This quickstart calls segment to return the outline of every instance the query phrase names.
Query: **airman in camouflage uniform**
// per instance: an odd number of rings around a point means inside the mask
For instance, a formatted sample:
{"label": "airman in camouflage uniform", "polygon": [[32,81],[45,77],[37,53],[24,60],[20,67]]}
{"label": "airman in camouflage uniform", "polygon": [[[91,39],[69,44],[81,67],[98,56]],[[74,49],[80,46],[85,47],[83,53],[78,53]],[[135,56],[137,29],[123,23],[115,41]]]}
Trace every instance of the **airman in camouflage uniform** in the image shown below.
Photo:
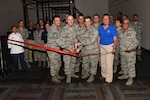
{"label": "airman in camouflage uniform", "polygon": [[[100,15],[96,14],[94,14],[93,17],[93,22],[92,26],[94,26],[98,31],[98,29],[101,24],[101,22]],[[101,64],[101,57],[99,55],[99,62],[98,60],[99,64],[99,68]],[[100,48],[100,47],[99,46],[99,48]]]}
{"label": "airman in camouflage uniform", "polygon": [[136,77],[135,67],[136,59],[136,52],[135,50],[138,44],[138,42],[136,38],[136,34],[137,34],[134,29],[133,30],[130,26],[130,21],[127,17],[127,19],[124,19],[123,24],[123,29],[124,29],[122,34],[120,34],[120,46],[121,62],[121,67],[123,71],[123,75],[118,77],[118,79],[128,79],[128,82],[127,80],[126,85],[132,85],[133,81],[133,78]]}
{"label": "airman in camouflage uniform", "polygon": [[94,14],[93,19],[93,24],[92,25],[98,30],[99,27],[101,23],[100,22],[100,16],[98,14]]}
{"label": "airman in camouflage uniform", "polygon": [[[25,27],[24,29],[24,24],[23,20],[19,20],[18,23],[19,24],[18,31],[22,36],[25,42],[27,42],[27,39],[29,35],[28,31]],[[28,50],[29,49],[25,48],[25,52],[24,53],[25,57],[25,61],[27,65],[28,69],[29,68],[31,67],[28,60],[29,57]],[[26,48],[28,46],[25,45]]]}
{"label": "airman in camouflage uniform", "polygon": [[[47,51],[51,66],[50,69],[50,73],[52,77],[52,82],[59,83],[60,83],[63,78],[64,77],[59,76],[59,71],[62,63],[61,60],[61,54],[55,52],[49,51]],[[60,47],[57,43],[56,41],[59,39],[60,35],[61,27],[60,28],[61,23],[60,18],[59,16],[54,16],[53,21],[53,23],[48,32],[48,37],[47,46],[52,48],[59,49],[60,49]]]}
{"label": "airman in camouflage uniform", "polygon": [[[75,45],[76,33],[74,22],[74,19],[72,15],[69,15],[67,18],[67,23],[69,23],[65,26],[63,28],[61,32],[60,37],[57,41],[57,42],[61,47],[62,48],[64,49],[62,50],[74,52],[76,50],[74,49]],[[75,77],[78,78],[78,76],[74,74],[74,69],[76,65],[76,57],[68,55],[63,55],[64,67],[65,75],[66,73],[67,77],[66,82],[69,83],[71,82],[71,77]]]}
{"label": "airman in camouflage uniform", "polygon": [[137,39],[139,43],[137,49],[137,57],[139,61],[142,61],[141,56],[141,37],[143,33],[143,24],[139,21],[138,20],[138,16],[139,15],[135,14],[133,16],[133,22],[131,24],[134,29],[137,33]]}
{"label": "airman in camouflage uniform", "polygon": [[[81,52],[87,54],[94,53],[98,53],[99,50],[98,45],[98,32],[92,25],[92,21],[91,17],[87,16],[86,18],[85,16],[85,22],[86,30],[84,34],[82,36],[78,37],[79,42],[80,40],[79,44],[83,45],[83,48]],[[86,71],[84,75],[81,77],[84,79],[88,77],[89,77],[87,81],[87,82],[91,82],[94,81],[94,74],[95,76],[97,71],[97,67],[99,56],[100,55],[86,55],[88,56],[84,56],[83,59],[83,63],[82,65],[85,71]]]}
{"label": "airman in camouflage uniform", "polygon": [[[78,32],[77,33],[77,38],[81,36],[83,34],[84,34],[86,28],[84,24],[84,16],[81,12],[78,16],[78,23],[76,25],[76,27],[75,27]],[[79,72],[80,67],[79,69],[82,59],[82,57],[77,57],[77,63],[75,64],[77,64],[75,69],[75,73],[78,72]],[[82,74],[85,72],[83,68],[82,70]],[[81,47],[83,46],[79,47],[77,48],[83,48]]]}
{"label": "airman in camouflage uniform", "polygon": [[67,19],[67,18],[69,14],[69,13],[65,13],[65,20],[64,18],[61,24],[61,28],[62,27],[66,26],[67,22],[66,23]]}
{"label": "airman in camouflage uniform", "polygon": [[114,56],[114,67],[113,72],[116,73],[117,71],[118,64],[120,63],[120,52],[119,48],[120,44],[119,39],[120,41],[120,34],[124,33],[123,32],[123,30],[121,26],[122,24],[121,20],[117,19],[115,25],[117,29],[118,33],[118,41],[115,55]]}
{"label": "airman in camouflage uniform", "polygon": [[[42,61],[46,61],[45,51],[43,49],[39,48],[35,48],[36,51],[34,52],[35,54],[35,59],[34,57],[35,61],[38,61],[38,67],[42,67]],[[36,31],[34,31],[34,39],[36,44],[43,45],[44,47],[44,41],[41,40],[41,37],[44,30],[41,29],[39,24],[36,24]]]}

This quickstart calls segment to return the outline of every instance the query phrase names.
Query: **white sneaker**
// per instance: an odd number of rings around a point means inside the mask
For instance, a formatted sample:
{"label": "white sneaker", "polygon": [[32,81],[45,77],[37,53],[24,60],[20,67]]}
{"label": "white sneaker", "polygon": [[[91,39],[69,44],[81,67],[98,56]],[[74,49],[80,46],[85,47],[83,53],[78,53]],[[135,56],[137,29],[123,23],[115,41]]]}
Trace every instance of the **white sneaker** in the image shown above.
{"label": "white sneaker", "polygon": [[129,86],[133,84],[133,78],[128,78],[128,81],[126,83],[127,86]]}
{"label": "white sneaker", "polygon": [[121,75],[123,76],[119,76],[118,79],[123,80],[123,79],[127,79],[128,77],[128,75]]}

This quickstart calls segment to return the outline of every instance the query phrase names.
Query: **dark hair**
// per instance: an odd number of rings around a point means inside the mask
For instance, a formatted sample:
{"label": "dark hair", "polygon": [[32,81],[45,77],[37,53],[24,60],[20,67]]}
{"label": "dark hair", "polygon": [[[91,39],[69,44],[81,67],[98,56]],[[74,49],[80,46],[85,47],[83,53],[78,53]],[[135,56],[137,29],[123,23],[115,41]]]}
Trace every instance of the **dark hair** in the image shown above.
{"label": "dark hair", "polygon": [[29,22],[28,20],[28,23],[32,22],[32,23],[34,22],[30,20]]}
{"label": "dark hair", "polygon": [[110,20],[110,15],[106,13],[103,15],[103,17],[104,19],[104,16],[108,16]]}
{"label": "dark hair", "polygon": [[43,21],[43,19],[39,19],[39,21]]}
{"label": "dark hair", "polygon": [[53,15],[53,20],[56,18],[60,18],[60,16],[59,15],[55,15],[54,17]]}
{"label": "dark hair", "polygon": [[92,18],[89,16],[87,16],[83,19],[90,19],[92,22]]}
{"label": "dark hair", "polygon": [[123,18],[125,16],[127,18],[129,17],[126,15],[123,15]]}
{"label": "dark hair", "polygon": [[123,13],[122,12],[118,12],[118,14],[123,15]]}
{"label": "dark hair", "polygon": [[70,13],[68,12],[66,13],[64,13],[70,15]]}
{"label": "dark hair", "polygon": [[98,14],[94,14],[93,17],[98,16],[100,19],[100,15]]}
{"label": "dark hair", "polygon": [[47,24],[50,26],[50,23],[45,23],[44,26]]}
{"label": "dark hair", "polygon": [[133,14],[133,17],[136,16],[138,17],[138,14]]}
{"label": "dark hair", "polygon": [[24,20],[19,20],[18,23],[22,22]]}
{"label": "dark hair", "polygon": [[122,23],[124,22],[120,19],[116,19],[116,21],[120,21],[118,22]]}
{"label": "dark hair", "polygon": [[107,13],[106,13],[102,16],[111,16]]}
{"label": "dark hair", "polygon": [[83,13],[79,13],[78,18],[80,16],[84,17]]}
{"label": "dark hair", "polygon": [[17,29],[17,26],[13,25],[11,27],[11,31],[15,26]]}

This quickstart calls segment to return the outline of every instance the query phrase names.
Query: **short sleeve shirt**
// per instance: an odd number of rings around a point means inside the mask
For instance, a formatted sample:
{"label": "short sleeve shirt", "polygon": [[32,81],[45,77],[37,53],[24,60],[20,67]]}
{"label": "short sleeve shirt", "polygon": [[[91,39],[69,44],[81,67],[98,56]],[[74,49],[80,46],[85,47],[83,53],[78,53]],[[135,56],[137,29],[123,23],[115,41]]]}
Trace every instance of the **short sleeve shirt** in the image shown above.
{"label": "short sleeve shirt", "polygon": [[119,35],[118,34],[116,27],[112,25],[110,25],[105,29],[104,30],[104,25],[100,25],[102,26],[99,26],[98,30],[99,32],[100,40],[100,44],[104,45],[108,45],[114,43],[114,37]]}

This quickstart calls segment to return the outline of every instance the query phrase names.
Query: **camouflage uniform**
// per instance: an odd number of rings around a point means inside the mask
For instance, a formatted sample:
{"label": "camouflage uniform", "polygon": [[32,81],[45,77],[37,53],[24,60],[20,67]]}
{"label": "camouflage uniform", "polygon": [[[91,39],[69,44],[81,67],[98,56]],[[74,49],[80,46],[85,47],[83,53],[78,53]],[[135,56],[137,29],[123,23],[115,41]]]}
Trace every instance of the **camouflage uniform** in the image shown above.
{"label": "camouflage uniform", "polygon": [[61,25],[62,28],[67,25],[67,24],[66,20],[65,22],[62,22]]}
{"label": "camouflage uniform", "polygon": [[[127,31],[123,31],[122,35],[121,33],[120,36],[120,47],[121,63],[121,67],[124,75],[126,75],[131,78],[134,78],[136,75],[135,69],[136,57],[136,52],[135,50],[138,44],[138,42],[136,38],[136,32],[130,27]],[[128,47],[132,48],[132,51],[130,52],[125,52],[125,51]]]}
{"label": "camouflage uniform", "polygon": [[[74,25],[70,28],[67,24],[66,27],[65,25],[61,31],[60,36],[60,37],[57,41],[57,42],[62,49],[66,51],[70,51],[71,48],[75,46],[75,44],[74,39],[76,38],[76,34],[75,25]],[[70,75],[74,73],[74,69],[76,65],[76,57],[75,57],[68,55],[63,55],[64,66],[64,70],[66,75]]]}
{"label": "camouflage uniform", "polygon": [[98,31],[98,29],[100,25],[100,23],[93,23],[92,26],[96,28]]}
{"label": "camouflage uniform", "polygon": [[[91,27],[88,31],[87,28],[83,36],[78,37],[79,40],[83,46],[83,48],[81,52],[85,54],[96,53],[98,53],[99,49],[98,48],[98,32],[92,25]],[[99,55],[87,55],[89,56],[84,56],[83,59],[83,65],[82,65],[85,71],[93,75],[96,75],[97,70],[98,58],[99,60]]]}
{"label": "camouflage uniform", "polygon": [[137,35],[136,36],[139,43],[138,46],[137,51],[137,55],[140,56],[141,54],[141,38],[143,31],[143,24],[142,23],[138,21],[139,22],[132,22],[131,24],[135,31],[136,31]]}
{"label": "camouflage uniform", "polygon": [[[98,30],[100,25],[102,24],[99,23],[93,23],[92,26],[96,28]],[[101,57],[99,55],[99,61],[98,59],[99,66],[100,68],[101,62]]]}
{"label": "camouflage uniform", "polygon": [[114,56],[114,73],[116,73],[118,64],[120,63],[120,50],[119,45],[120,47],[120,41],[119,43],[120,39],[120,35],[124,32],[123,31],[122,27],[118,28],[117,27],[118,35],[118,41],[115,55]]}
{"label": "camouflage uniform", "polygon": [[[51,66],[50,69],[51,76],[53,76],[58,75],[61,65],[61,55],[58,53],[50,51],[47,51]],[[48,39],[47,46],[53,48],[60,49],[60,48],[56,42],[59,38],[60,36],[60,32],[61,28],[57,28],[55,24],[53,24],[50,28],[48,32]]]}
{"label": "camouflage uniform", "polygon": [[[75,27],[78,32],[77,32],[77,36],[76,37],[78,38],[78,37],[80,37],[81,35],[83,35],[86,29],[85,25],[83,24],[83,26],[81,27],[77,23]],[[79,67],[80,67],[81,61],[82,60],[82,57],[77,57],[77,62],[76,62],[76,69],[75,69],[75,72],[79,72]],[[82,49],[82,46],[77,47],[79,48]],[[83,71],[83,70],[82,70]],[[84,72],[83,73],[84,73]]]}
{"label": "camouflage uniform", "polygon": [[[18,28],[18,32],[22,35],[22,39],[23,38],[26,43],[27,41],[27,39],[29,35],[28,30],[25,28],[22,29]],[[24,51],[25,58],[25,62],[26,62],[28,67],[32,67],[29,65],[28,57],[29,59],[28,48],[27,50],[27,45],[25,45],[25,53]]]}
{"label": "camouflage uniform", "polygon": [[[40,48],[35,48],[36,51],[34,52],[35,54],[35,61],[41,61],[39,62],[43,61],[46,61],[46,56],[44,50]],[[41,40],[41,38],[42,32],[45,30],[36,31],[38,30],[34,31],[34,37],[35,43],[40,45],[44,45],[44,41]],[[40,66],[39,65],[39,67],[40,67]]]}

